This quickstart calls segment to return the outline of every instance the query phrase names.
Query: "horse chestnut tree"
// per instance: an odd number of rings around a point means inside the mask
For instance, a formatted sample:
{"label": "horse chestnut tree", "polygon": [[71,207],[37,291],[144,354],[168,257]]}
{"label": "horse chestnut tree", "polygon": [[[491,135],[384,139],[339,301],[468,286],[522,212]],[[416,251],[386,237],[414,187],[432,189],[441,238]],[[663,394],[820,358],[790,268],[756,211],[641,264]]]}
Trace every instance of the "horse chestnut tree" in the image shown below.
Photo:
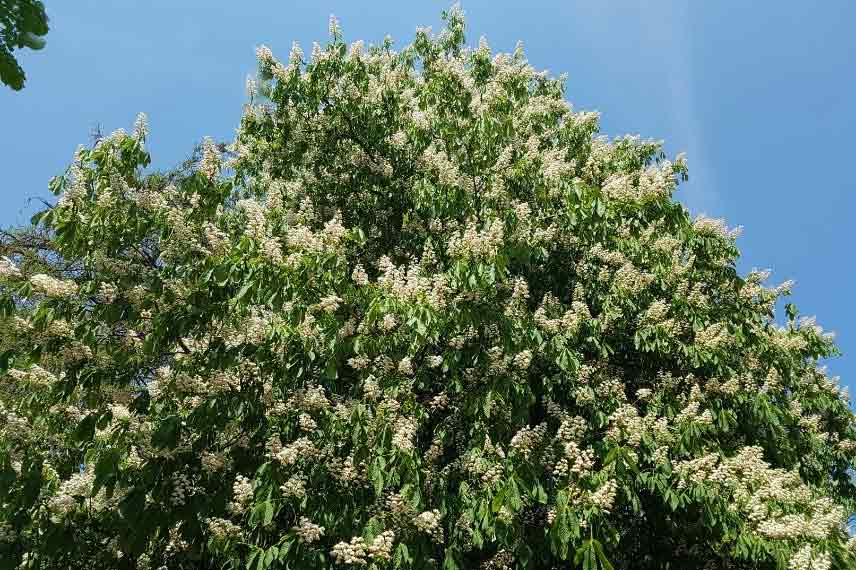
{"label": "horse chestnut tree", "polygon": [[847,397],[818,363],[837,352],[829,335],[789,304],[778,322],[774,310],[790,285],[766,286],[764,273],[737,274],[736,233],[717,220],[692,216],[672,195],[688,171],[682,156],[668,161],[659,143],[629,137],[599,138],[597,113],[574,111],[565,99],[564,82],[533,70],[521,51],[493,55],[486,41],[467,49],[462,14],[453,8],[440,35],[421,28],[410,46],[346,44],[334,18],[329,43],[306,56],[297,44],[282,62],[264,47],[235,140],[227,145],[205,140],[192,172],[173,177],[147,173],[146,120],[78,151],[67,172],[50,183],[59,200],[33,220],[50,238],[53,272],[32,273],[15,253],[0,261],[5,338],[0,441],[0,566],[27,568],[272,568],[461,569],[488,568],[854,568],[856,547],[844,528],[856,496],[852,475],[856,435]]}

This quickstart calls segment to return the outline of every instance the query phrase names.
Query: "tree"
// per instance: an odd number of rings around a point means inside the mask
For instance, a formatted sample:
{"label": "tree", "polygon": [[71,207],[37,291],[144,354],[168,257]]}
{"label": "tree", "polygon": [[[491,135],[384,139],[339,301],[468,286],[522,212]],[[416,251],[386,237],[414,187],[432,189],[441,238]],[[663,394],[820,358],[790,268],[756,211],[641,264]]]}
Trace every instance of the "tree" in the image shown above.
{"label": "tree", "polygon": [[[856,496],[851,478],[856,436],[847,397],[817,364],[837,352],[831,338],[788,303],[783,327],[776,324],[774,306],[789,286],[766,287],[764,273],[737,274],[735,233],[720,221],[693,217],[671,196],[688,171],[682,158],[667,161],[660,144],[631,137],[601,139],[596,113],[574,112],[565,101],[563,82],[531,69],[519,48],[510,55],[465,48],[463,16],[453,8],[439,36],[421,28],[407,47],[346,45],[333,18],[330,42],[307,59],[296,44],[286,64],[259,47],[259,82],[248,82],[250,97],[235,141],[226,148],[206,139],[195,168],[177,179],[146,175],[145,121],[78,151],[68,172],[50,183],[59,200],[33,220],[50,235],[57,258],[78,268],[70,275],[29,274],[14,257],[1,265],[5,313],[31,302],[32,315],[14,327],[15,347],[3,356],[7,378],[33,394],[8,406],[0,440],[0,517],[4,527],[0,558],[8,567],[61,568],[83,563],[99,568],[714,568],[846,568],[856,563],[844,524]],[[79,455],[64,462],[48,455],[32,426],[53,434]]]}
{"label": "tree", "polygon": [[43,38],[48,32],[48,20],[43,3],[37,0],[0,0],[0,81],[17,91],[23,89],[25,78],[24,72],[12,54],[15,49],[26,47],[35,50],[43,49],[45,42]]}

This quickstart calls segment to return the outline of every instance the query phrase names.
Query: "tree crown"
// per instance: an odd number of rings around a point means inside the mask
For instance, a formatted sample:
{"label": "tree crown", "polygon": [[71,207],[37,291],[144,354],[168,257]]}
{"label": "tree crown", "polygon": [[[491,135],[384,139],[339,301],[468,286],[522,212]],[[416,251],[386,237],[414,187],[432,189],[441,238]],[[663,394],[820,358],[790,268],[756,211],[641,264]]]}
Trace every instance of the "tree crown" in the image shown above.
{"label": "tree crown", "polygon": [[331,41],[307,55],[295,44],[286,63],[259,47],[259,70],[233,144],[205,140],[193,169],[171,175],[147,175],[146,120],[78,151],[68,172],[50,183],[60,200],[33,220],[49,235],[50,272],[21,262],[22,247],[0,263],[9,347],[0,363],[26,396],[6,396],[0,440],[1,512],[4,560],[34,568],[89,561],[102,568],[328,568],[549,568],[572,563],[588,568],[687,567],[826,568],[854,563],[854,546],[843,526],[856,492],[851,476],[856,436],[847,398],[818,364],[836,351],[831,337],[788,305],[785,325],[776,324],[774,307],[790,286],[766,287],[764,273],[737,275],[735,233],[720,221],[693,217],[671,196],[688,171],[682,157],[667,161],[660,143],[630,137],[598,138],[598,114],[574,111],[565,99],[564,82],[533,70],[521,51],[493,55],[485,39],[474,49],[465,48],[463,16],[453,8],[439,36],[421,28],[410,46],[345,44],[337,20],[330,22]]}

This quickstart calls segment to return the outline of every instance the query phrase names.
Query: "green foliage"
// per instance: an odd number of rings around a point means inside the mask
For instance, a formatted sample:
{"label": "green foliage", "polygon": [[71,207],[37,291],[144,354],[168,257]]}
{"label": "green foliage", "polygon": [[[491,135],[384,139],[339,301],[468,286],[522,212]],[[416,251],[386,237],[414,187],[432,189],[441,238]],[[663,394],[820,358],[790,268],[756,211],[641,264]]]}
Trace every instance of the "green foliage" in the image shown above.
{"label": "green foliage", "polygon": [[0,297],[4,298],[2,423],[0,437],[0,568],[275,568],[465,569],[476,568],[845,568],[854,565],[854,546],[842,526],[856,499],[852,473],[856,435],[847,397],[818,365],[837,352],[831,338],[789,304],[784,325],[776,324],[774,308],[789,286],[766,287],[763,274],[738,275],[736,234],[719,221],[693,217],[671,196],[688,171],[682,158],[667,161],[660,144],[628,136],[610,141],[597,136],[598,114],[572,111],[562,82],[532,70],[521,52],[493,55],[485,41],[466,49],[462,14],[452,9],[439,36],[420,29],[409,47],[346,45],[333,19],[330,43],[307,59],[297,46],[285,64],[260,47],[260,72],[235,141],[228,146],[205,140],[192,167],[179,173],[146,175],[145,120],[77,152],[68,172],[50,183],[59,201],[32,220],[45,241],[9,248],[0,263]]}
{"label": "green foliage", "polygon": [[11,53],[16,49],[27,47],[34,50],[42,49],[46,43],[43,37],[49,32],[48,21],[43,2],[36,0],[0,0],[0,81],[15,90],[20,90],[24,87],[25,73]]}

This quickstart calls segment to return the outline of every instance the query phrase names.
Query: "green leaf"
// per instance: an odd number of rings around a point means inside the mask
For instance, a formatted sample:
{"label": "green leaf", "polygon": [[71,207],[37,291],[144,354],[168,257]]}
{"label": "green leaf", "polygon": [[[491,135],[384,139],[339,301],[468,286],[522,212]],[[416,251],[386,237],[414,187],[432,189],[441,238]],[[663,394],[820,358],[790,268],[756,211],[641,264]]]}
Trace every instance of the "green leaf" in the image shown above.
{"label": "green leaf", "polygon": [[254,561],[255,563],[258,558],[263,552],[262,550],[255,546],[253,546],[250,554],[247,559],[246,566],[248,569],[253,568]]}
{"label": "green leaf", "polygon": [[155,431],[152,436],[152,444],[159,448],[173,448],[177,445],[181,421],[178,416],[173,415],[162,420]]}
{"label": "green leaf", "polygon": [[98,415],[93,413],[82,419],[75,430],[73,436],[73,440],[77,443],[90,442],[94,436],[96,420],[97,420]]}
{"label": "green leaf", "polygon": [[604,466],[609,465],[615,461],[618,456],[621,448],[617,446],[610,449],[606,456],[604,460]]}
{"label": "green leaf", "polygon": [[413,560],[410,554],[409,550],[404,542],[400,542],[396,548],[394,558],[394,563],[397,568],[409,566]]}
{"label": "green leaf", "polygon": [[586,539],[582,544],[575,552],[574,561],[575,564],[581,564],[588,554],[591,548],[591,541]]}
{"label": "green leaf", "polygon": [[248,292],[255,283],[252,279],[248,279],[244,285],[239,291],[234,298],[236,302],[240,301]]}
{"label": "green leaf", "polygon": [[567,515],[564,513],[557,517],[556,530],[556,534],[560,545],[565,546],[569,544],[571,537],[571,530],[568,524]]}
{"label": "green leaf", "polygon": [[274,508],[271,502],[268,501],[264,503],[264,508],[263,525],[266,526],[272,522],[274,514]]}
{"label": "green leaf", "polygon": [[272,547],[266,551],[264,558],[263,568],[269,568],[275,559],[276,557],[276,551],[273,550],[277,547]]}
{"label": "green leaf", "polygon": [[119,459],[117,450],[107,450],[100,454],[96,463],[95,470],[95,480],[93,484],[93,493],[97,493],[102,486],[112,487],[117,478],[118,472],[118,465]]}
{"label": "green leaf", "polygon": [[603,569],[606,570],[614,570],[613,566],[608,560],[601,544],[598,540],[594,540],[593,543],[595,551]]}
{"label": "green leaf", "polygon": [[384,477],[383,468],[376,466],[374,470],[373,469],[372,477],[374,484],[375,489],[375,493],[379,496],[382,494],[385,482],[384,481]]}
{"label": "green leaf", "polygon": [[506,486],[501,486],[500,488],[494,496],[491,502],[491,508],[492,512],[497,513],[500,511],[504,503],[507,490]]}
{"label": "green leaf", "polygon": [[338,373],[337,362],[335,357],[328,359],[325,369],[325,378],[329,380],[334,380],[338,377]]}
{"label": "green leaf", "polygon": [[443,565],[443,570],[458,570],[459,568],[454,556],[454,552],[451,548],[447,548],[445,554]]}
{"label": "green leaf", "polygon": [[785,306],[785,310],[789,320],[793,321],[796,317],[798,313],[796,306],[792,303],[787,303]]}

